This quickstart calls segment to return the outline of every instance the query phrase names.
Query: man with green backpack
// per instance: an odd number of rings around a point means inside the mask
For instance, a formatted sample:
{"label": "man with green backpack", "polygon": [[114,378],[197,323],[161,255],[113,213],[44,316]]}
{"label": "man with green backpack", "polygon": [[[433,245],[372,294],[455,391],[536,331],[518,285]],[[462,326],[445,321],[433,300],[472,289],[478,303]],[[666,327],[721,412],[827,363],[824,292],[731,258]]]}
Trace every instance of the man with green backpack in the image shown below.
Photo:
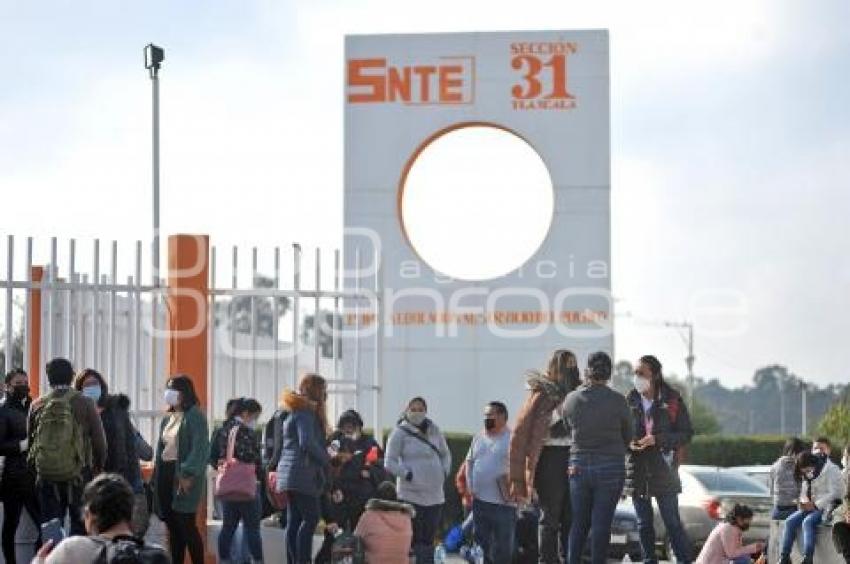
{"label": "man with green backpack", "polygon": [[70,387],[75,373],[68,359],[56,358],[47,363],[46,370],[50,391],[33,402],[30,411],[28,420],[29,462],[36,470],[36,490],[41,505],[43,523],[57,518],[63,523],[67,513],[70,523],[70,535],[86,534],[81,512],[81,501],[83,488],[103,467],[106,457],[107,449],[104,431],[94,402]]}

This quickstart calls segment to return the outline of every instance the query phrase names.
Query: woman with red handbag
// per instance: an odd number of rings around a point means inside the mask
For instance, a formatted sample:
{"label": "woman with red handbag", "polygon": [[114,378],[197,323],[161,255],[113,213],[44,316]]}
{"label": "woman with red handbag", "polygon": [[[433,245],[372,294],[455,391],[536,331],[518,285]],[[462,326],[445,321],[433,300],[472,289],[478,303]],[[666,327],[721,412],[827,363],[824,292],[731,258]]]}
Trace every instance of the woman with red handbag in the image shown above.
{"label": "woman with red handbag", "polygon": [[262,469],[259,442],[255,432],[256,424],[262,409],[258,401],[252,398],[241,398],[233,409],[234,417],[225,423],[216,437],[218,443],[214,448],[219,452],[224,453],[224,458],[218,462],[218,475],[216,481],[216,497],[222,502],[223,522],[218,539],[219,562],[225,563],[230,562],[231,546],[234,534],[240,521],[243,523],[244,537],[254,563],[263,562],[263,552],[260,528],[260,505],[257,498],[257,481],[262,478]]}

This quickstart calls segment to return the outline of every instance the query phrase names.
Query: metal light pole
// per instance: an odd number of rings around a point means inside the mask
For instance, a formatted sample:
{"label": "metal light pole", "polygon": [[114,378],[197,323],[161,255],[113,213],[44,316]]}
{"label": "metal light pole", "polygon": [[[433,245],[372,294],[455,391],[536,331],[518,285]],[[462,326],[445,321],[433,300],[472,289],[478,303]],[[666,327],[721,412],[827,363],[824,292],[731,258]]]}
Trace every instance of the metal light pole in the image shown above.
{"label": "metal light pole", "polygon": [[160,225],[159,202],[159,105],[159,93],[158,72],[164,57],[164,49],[151,43],[144,48],[145,68],[149,70],[152,87],[152,177],[153,199],[153,246],[152,250],[153,282],[155,287],[159,286],[160,278],[159,274],[160,262]]}
{"label": "metal light pole", "polygon": [[785,436],[785,405],[784,396],[785,388],[784,383],[781,378],[781,374],[778,370],[774,370],[774,374],[776,378],[780,396],[780,435]]}
{"label": "metal light pole", "polygon": [[807,434],[807,387],[805,382],[801,380],[801,434],[804,438]]}

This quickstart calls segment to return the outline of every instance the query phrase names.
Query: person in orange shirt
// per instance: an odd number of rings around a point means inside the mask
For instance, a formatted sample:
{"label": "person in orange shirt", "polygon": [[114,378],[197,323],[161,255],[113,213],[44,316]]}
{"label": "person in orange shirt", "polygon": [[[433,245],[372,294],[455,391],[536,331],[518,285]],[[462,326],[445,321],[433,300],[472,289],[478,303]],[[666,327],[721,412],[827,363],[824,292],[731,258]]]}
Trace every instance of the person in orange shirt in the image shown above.
{"label": "person in orange shirt", "polygon": [[743,532],[749,528],[754,514],[751,509],[744,505],[736,504],[724,522],[717,525],[710,534],[694,564],[751,564],[753,555],[757,555],[756,564],[765,564],[765,558],[763,554],[765,546],[761,541],[747,545],[742,545]]}

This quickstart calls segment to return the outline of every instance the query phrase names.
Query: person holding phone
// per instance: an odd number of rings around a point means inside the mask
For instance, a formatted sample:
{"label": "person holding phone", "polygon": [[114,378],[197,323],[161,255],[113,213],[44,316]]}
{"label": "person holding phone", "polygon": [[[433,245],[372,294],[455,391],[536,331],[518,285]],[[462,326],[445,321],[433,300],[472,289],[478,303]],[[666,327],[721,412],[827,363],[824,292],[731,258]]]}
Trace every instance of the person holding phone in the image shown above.
{"label": "person holding phone", "polygon": [[160,439],[157,444],[153,480],[155,489],[154,502],[157,514],[165,524],[168,531],[172,564],[182,564],[187,548],[193,564],[204,564],[204,545],[196,524],[196,513],[204,492],[206,463],[209,455],[209,437],[206,417],[200,409],[191,379],[185,375],[177,375],[167,381],[164,396],[168,414],[163,420],[160,427]]}
{"label": "person holding phone", "polygon": [[681,394],[665,382],[660,361],[655,356],[647,355],[639,358],[633,379],[634,389],[630,391],[626,398],[632,417],[635,433],[627,451],[626,474],[626,490],[631,496],[637,516],[640,541],[645,563],[656,563],[655,546],[654,513],[652,503],[654,498],[678,562],[686,563],[693,561],[691,545],[680,518],[678,506],[678,494],[682,491],[678,471],[678,451],[692,439],[693,430],[687,408]]}

